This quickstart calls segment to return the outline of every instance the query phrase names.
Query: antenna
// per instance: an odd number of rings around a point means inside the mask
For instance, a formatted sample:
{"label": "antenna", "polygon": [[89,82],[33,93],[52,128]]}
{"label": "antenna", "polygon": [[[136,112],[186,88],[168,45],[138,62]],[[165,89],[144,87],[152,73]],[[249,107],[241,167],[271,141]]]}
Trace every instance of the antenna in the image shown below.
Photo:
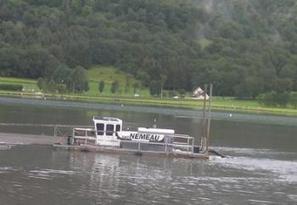
{"label": "antenna", "polygon": [[154,118],[153,123],[154,121],[153,128],[157,128],[157,123],[156,125],[157,120],[158,119]]}

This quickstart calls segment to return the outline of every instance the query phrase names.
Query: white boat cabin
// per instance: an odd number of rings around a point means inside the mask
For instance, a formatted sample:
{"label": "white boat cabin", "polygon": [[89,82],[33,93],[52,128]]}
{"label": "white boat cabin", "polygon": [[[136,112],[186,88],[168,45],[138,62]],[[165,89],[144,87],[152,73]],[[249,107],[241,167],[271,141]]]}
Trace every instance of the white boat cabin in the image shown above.
{"label": "white boat cabin", "polygon": [[96,143],[97,145],[110,146],[120,146],[120,141],[117,137],[116,133],[122,131],[122,120],[117,118],[109,117],[99,117],[95,116],[94,118],[93,116],[94,128],[95,126]]}

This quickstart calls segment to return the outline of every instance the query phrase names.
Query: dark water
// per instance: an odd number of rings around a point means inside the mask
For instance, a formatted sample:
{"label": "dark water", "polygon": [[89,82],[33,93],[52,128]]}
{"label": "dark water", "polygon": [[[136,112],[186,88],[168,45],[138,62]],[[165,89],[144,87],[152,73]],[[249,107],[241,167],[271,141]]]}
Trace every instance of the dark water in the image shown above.
{"label": "dark water", "polygon": [[[92,204],[297,204],[297,118],[256,115],[248,115],[233,113],[213,113],[213,118],[211,130],[213,147],[230,156],[225,159],[214,157],[207,161],[132,156],[128,155],[107,155],[95,153],[68,152],[54,149],[49,146],[17,146],[9,150],[0,150],[0,204]],[[0,123],[70,124],[78,124],[89,125],[93,115],[120,117],[126,122],[126,127],[149,126],[153,124],[153,119],[156,118],[159,126],[166,128],[174,128],[177,132],[189,134],[193,136],[200,136],[199,125],[201,113],[196,110],[181,110],[123,106],[100,105],[80,103],[69,103],[45,102],[0,98]],[[51,133],[51,129],[38,126],[34,127],[14,127],[0,126],[0,132],[17,131],[21,133]]]}

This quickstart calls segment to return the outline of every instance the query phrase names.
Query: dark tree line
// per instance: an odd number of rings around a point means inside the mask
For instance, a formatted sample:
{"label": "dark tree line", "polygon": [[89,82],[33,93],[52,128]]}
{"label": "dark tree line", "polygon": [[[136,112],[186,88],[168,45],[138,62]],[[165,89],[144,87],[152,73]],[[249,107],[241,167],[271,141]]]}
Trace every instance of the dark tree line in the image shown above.
{"label": "dark tree line", "polygon": [[[297,90],[297,27],[296,19],[297,15],[297,4],[295,0],[252,0],[248,1],[234,0],[217,1],[212,0],[82,0],[0,0],[0,76],[9,76],[47,79],[56,83],[60,77],[56,71],[65,65],[71,70],[79,66],[86,68],[96,64],[112,65],[138,78],[144,86],[148,86],[153,94],[161,95],[163,89],[172,90],[191,90],[196,86],[211,82],[215,85],[215,95],[224,95],[242,97],[255,97],[262,93],[274,91],[280,93],[288,92]],[[71,89],[66,82],[65,86]]]}

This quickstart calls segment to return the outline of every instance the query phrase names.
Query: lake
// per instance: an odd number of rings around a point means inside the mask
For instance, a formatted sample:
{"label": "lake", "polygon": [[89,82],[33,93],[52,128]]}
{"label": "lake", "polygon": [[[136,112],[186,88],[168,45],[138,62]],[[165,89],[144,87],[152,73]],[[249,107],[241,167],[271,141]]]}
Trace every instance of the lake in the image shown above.
{"label": "lake", "polygon": [[[263,115],[258,115],[235,113],[213,112],[211,128],[211,146],[229,157],[225,158],[213,157],[207,161],[126,155],[112,155],[96,153],[69,152],[62,150],[55,150],[51,146],[39,145],[30,145],[16,146],[9,150],[0,150],[0,204],[26,204],[35,205],[43,204],[47,205],[58,204],[230,204],[297,204],[297,118]],[[91,119],[93,115],[118,117],[124,120],[124,127],[135,128],[139,126],[152,126],[156,118],[158,127],[175,129],[179,133],[184,133],[193,136],[200,136],[200,124],[202,113],[198,110],[144,107],[119,105],[110,105],[76,102],[65,102],[8,98],[0,97],[0,132],[11,132],[41,134],[51,134],[53,130],[47,127],[38,126],[38,124],[91,125]],[[4,126],[3,123],[31,123],[37,126]]]}

